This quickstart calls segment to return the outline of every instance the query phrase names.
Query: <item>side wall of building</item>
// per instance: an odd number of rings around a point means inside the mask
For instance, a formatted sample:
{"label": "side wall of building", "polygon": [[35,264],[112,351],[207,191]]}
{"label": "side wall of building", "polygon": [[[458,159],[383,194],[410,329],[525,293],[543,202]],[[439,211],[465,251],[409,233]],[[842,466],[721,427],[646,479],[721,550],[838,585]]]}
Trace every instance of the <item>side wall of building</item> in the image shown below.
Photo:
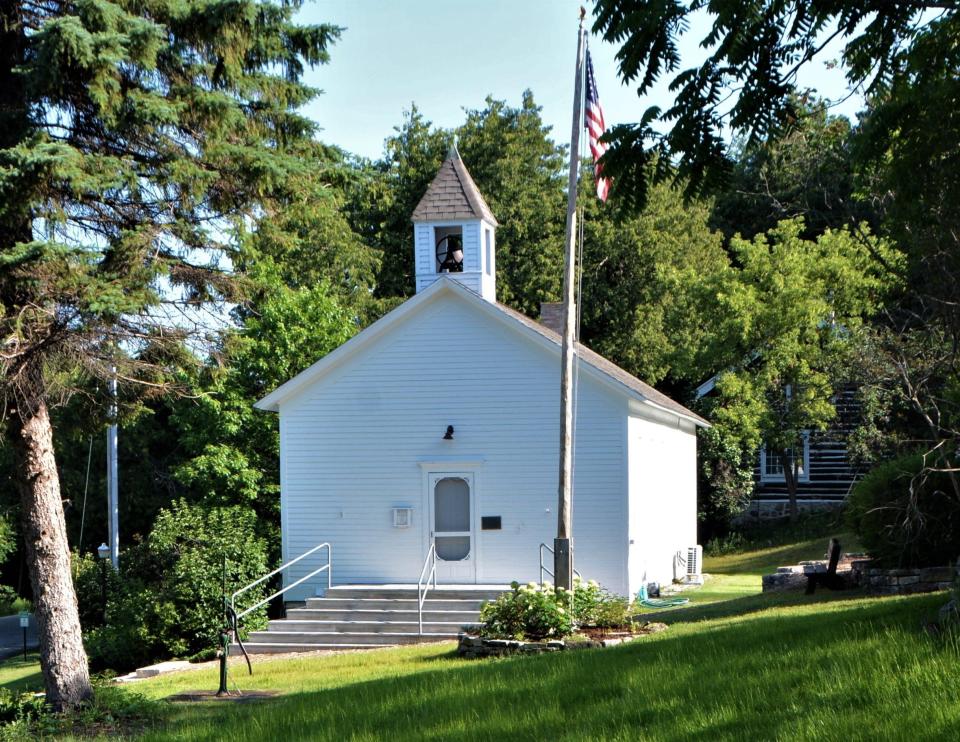
{"label": "side wall of building", "polygon": [[629,473],[629,591],[635,595],[642,584],[653,582],[669,585],[674,577],[674,555],[697,543],[696,522],[696,434],[694,425],[647,413],[644,418],[634,414],[628,419]]}

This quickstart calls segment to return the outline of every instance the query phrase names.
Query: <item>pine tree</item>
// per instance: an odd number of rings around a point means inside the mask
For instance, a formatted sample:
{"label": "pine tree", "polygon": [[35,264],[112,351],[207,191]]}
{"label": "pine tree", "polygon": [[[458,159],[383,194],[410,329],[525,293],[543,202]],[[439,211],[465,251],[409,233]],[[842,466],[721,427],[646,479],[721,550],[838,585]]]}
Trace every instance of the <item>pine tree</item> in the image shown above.
{"label": "pine tree", "polygon": [[260,212],[258,206],[276,185],[293,181],[311,165],[290,153],[295,143],[311,136],[314,126],[296,111],[316,93],[300,81],[305,66],[322,63],[339,29],[326,25],[302,27],[292,22],[301,2],[181,2],[177,0],[40,0],[36,2],[0,2],[0,319],[3,349],[0,364],[7,438],[13,450],[48,702],[58,709],[73,707],[91,694],[73,587],[49,410],[54,395],[70,380],[108,377],[113,366],[122,384],[164,385],[165,348],[203,330],[206,304],[234,296],[237,283],[230,268],[232,246]]}

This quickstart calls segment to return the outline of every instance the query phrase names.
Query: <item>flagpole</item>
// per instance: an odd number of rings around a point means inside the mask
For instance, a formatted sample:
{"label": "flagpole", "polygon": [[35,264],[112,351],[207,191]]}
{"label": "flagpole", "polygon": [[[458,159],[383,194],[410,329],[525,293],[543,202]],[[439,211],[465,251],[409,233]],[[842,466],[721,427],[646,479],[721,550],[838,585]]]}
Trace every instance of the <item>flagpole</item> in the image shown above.
{"label": "flagpole", "polygon": [[585,11],[581,7],[578,37],[572,122],[565,243],[564,302],[561,378],[560,461],[559,471],[557,536],[554,541],[554,585],[572,590],[573,574],[572,523],[571,515],[573,458],[572,442],[573,430],[573,369],[575,350],[576,309],[575,305],[576,267],[575,246],[579,159],[579,141],[582,124],[582,89],[585,33],[583,27]]}

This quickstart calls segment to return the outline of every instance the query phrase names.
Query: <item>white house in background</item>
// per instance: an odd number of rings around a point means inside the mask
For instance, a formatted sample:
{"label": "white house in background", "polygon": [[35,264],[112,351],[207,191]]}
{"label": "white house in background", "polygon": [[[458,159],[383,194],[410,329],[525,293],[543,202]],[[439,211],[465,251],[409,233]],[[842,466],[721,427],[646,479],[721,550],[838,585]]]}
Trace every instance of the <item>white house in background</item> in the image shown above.
{"label": "white house in background", "polygon": [[[436,545],[439,582],[495,584],[539,579],[539,544],[551,544],[557,528],[560,337],[555,331],[495,301],[495,220],[454,148],[414,212],[417,295],[259,401],[256,406],[280,415],[282,551],[285,562],[326,541],[333,545],[333,584],[416,583],[432,541]],[[597,354],[580,345],[575,435],[573,526],[575,566],[580,573],[621,594],[634,594],[644,581],[667,583],[674,577],[676,554],[696,544],[696,428],[706,421]],[[293,601],[313,595],[327,583],[324,574],[287,594]],[[287,585],[326,562],[310,558],[292,567]]]}

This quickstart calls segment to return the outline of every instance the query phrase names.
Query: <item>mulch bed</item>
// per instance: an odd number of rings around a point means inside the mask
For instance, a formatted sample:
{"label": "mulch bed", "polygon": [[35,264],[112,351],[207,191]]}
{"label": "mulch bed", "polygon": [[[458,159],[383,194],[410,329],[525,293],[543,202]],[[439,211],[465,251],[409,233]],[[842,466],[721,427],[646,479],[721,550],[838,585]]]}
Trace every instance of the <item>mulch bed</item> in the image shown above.
{"label": "mulch bed", "polygon": [[165,699],[172,702],[196,702],[219,701],[227,701],[237,703],[242,703],[268,699],[280,695],[275,691],[247,691],[242,693],[232,692],[228,695],[218,696],[215,691],[203,690],[198,690],[172,695]]}

